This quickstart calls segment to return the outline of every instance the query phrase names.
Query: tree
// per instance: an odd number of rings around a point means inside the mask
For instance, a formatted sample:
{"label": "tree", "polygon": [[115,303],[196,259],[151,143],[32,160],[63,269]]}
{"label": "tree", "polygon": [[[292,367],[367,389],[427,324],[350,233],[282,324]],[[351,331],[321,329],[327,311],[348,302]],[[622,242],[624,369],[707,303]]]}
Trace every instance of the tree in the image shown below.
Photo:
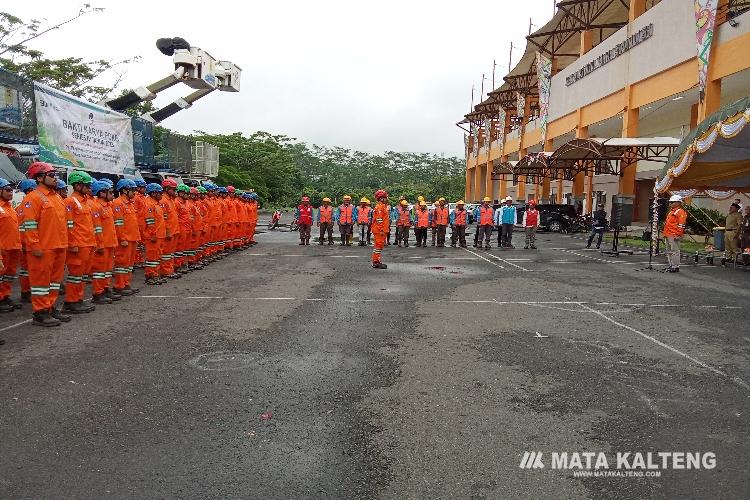
{"label": "tree", "polygon": [[[125,70],[128,64],[139,60],[138,56],[118,61],[104,60],[86,61],[82,58],[72,57],[57,59],[45,58],[42,52],[29,48],[28,44],[50,32],[75,21],[88,14],[102,12],[103,8],[93,7],[86,3],[75,15],[67,19],[45,27],[40,20],[34,19],[25,21],[7,12],[0,12],[0,67],[33,80],[97,103],[118,88],[125,75]],[[106,85],[94,85],[95,80],[108,76],[111,80]]]}

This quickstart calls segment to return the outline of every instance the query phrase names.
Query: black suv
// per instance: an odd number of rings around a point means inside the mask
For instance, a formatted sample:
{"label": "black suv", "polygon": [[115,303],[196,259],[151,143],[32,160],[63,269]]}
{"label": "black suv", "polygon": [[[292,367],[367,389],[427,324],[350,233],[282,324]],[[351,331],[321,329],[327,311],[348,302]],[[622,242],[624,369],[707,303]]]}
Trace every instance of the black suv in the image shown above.
{"label": "black suv", "polygon": [[[540,213],[540,221],[539,225],[540,229],[556,232],[566,231],[571,224],[578,216],[575,206],[563,204],[538,204],[537,207]],[[517,208],[518,212],[518,221],[521,222],[523,218],[523,213],[526,207],[521,206]]]}

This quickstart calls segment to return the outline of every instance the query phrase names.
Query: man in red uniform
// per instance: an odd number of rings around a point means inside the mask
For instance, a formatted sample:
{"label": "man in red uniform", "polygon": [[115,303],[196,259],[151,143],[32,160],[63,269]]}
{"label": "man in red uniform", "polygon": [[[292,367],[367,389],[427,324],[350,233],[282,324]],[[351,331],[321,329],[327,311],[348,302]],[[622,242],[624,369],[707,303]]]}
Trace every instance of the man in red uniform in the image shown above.
{"label": "man in red uniform", "polygon": [[163,193],[163,189],[158,183],[151,183],[147,185],[146,193],[147,195],[144,216],[144,224],[145,230],[143,237],[145,248],[145,276],[147,285],[159,285],[165,283],[166,279],[159,278],[159,269],[162,253],[162,245],[166,235],[166,228],[163,213],[159,202]]}
{"label": "man in red uniform", "polygon": [[310,245],[309,241],[311,236],[311,229],[313,218],[313,209],[309,202],[309,197],[303,196],[301,199],[301,203],[295,211],[295,220],[297,220],[300,240],[299,245]]}
{"label": "man in red uniform", "polygon": [[143,179],[136,179],[134,182],[136,186],[135,196],[132,200],[137,216],[139,227],[139,231],[141,236],[137,245],[135,261],[135,267],[142,267],[145,259],[145,249],[143,241],[143,235],[145,231],[144,221],[145,219],[145,205],[146,197],[145,193],[147,184]]}
{"label": "man in red uniform", "polygon": [[96,306],[84,304],[83,300],[85,289],[85,278],[90,274],[93,254],[97,247],[97,239],[95,234],[91,207],[90,203],[92,178],[87,172],[73,171],[68,177],[68,181],[73,188],[73,193],[65,199],[65,205],[72,223],[68,227],[68,246],[66,260],[68,270],[65,300],[62,310],[67,313],[79,314],[92,312]]}
{"label": "man in red uniform", "polygon": [[71,317],[63,314],[54,307],[64,275],[65,257],[68,245],[67,237],[68,217],[63,200],[56,193],[57,173],[51,165],[40,162],[33,162],[27,172],[27,177],[37,182],[37,188],[25,196],[19,208],[19,219],[22,239],[25,247],[31,290],[31,297],[33,313],[33,323],[44,327],[59,326],[60,322],[70,321]]}
{"label": "man in red uniform", "polygon": [[250,206],[249,210],[250,228],[249,238],[250,240],[250,245],[253,246],[258,243],[254,240],[258,218],[258,197],[257,193],[253,192],[250,195]]}
{"label": "man in red uniform", "polygon": [[385,245],[386,235],[389,231],[390,227],[390,208],[387,203],[388,199],[388,195],[386,191],[381,189],[375,193],[375,198],[377,202],[373,212],[372,230],[374,239],[374,244],[372,256],[372,267],[376,269],[387,269],[387,265],[381,262],[381,256],[382,250]]}
{"label": "man in red uniform", "polygon": [[136,186],[134,181],[127,179],[120,179],[116,185],[116,189],[119,195],[111,204],[118,244],[114,251],[114,274],[113,293],[126,296],[136,294],[139,290],[130,286],[135,258],[136,247],[140,237],[138,217],[134,201]]}
{"label": "man in red uniform", "polygon": [[323,245],[326,240],[326,234],[327,236],[328,245],[334,245],[333,235],[333,208],[330,204],[331,200],[327,197],[323,197],[322,204],[319,208],[317,215],[317,225],[319,228],[319,245]]}
{"label": "man in red uniform", "polygon": [[21,241],[17,214],[11,203],[13,195],[13,187],[8,180],[0,178],[0,313],[10,312],[21,307],[21,304],[13,303],[10,297],[12,283],[15,279],[21,252]]}
{"label": "man in red uniform", "polygon": [[177,196],[175,203],[180,229],[178,243],[175,255],[176,272],[185,273],[189,271],[187,266],[190,256],[191,241],[193,236],[193,215],[189,204],[190,188],[184,184],[180,184],[177,188]]}
{"label": "man in red uniform", "polygon": [[670,209],[666,217],[663,233],[666,241],[667,251],[668,267],[664,269],[664,272],[675,273],[679,271],[681,256],[680,242],[685,232],[688,214],[682,207],[682,197],[679,195],[672,195],[669,200]]}
{"label": "man in red uniform", "polygon": [[162,277],[173,279],[181,278],[181,274],[175,273],[174,260],[179,238],[180,229],[177,211],[175,204],[177,183],[173,178],[167,178],[162,181],[163,194],[159,203],[162,210],[165,223],[166,233],[159,272]]}

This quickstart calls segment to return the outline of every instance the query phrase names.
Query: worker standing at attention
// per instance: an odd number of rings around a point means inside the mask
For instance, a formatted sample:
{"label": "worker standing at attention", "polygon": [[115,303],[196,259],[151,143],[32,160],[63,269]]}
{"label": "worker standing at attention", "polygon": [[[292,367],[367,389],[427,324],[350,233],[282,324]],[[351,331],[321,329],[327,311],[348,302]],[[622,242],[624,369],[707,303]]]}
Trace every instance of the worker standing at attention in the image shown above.
{"label": "worker standing at attention", "polygon": [[390,228],[390,208],[388,204],[388,193],[381,189],[375,192],[376,206],[373,212],[372,230],[374,239],[374,246],[372,256],[372,267],[376,269],[387,269],[387,265],[381,262],[381,258],[382,250],[385,246],[386,236]]}
{"label": "worker standing at attention", "polygon": [[680,242],[685,232],[687,220],[687,213],[682,207],[682,197],[679,195],[672,195],[669,200],[669,211],[666,217],[663,233],[666,241],[667,251],[668,267],[664,269],[664,272],[674,273],[679,272],[681,257]]}
{"label": "worker standing at attention", "polygon": [[353,231],[354,211],[354,207],[351,203],[351,196],[345,195],[343,198],[343,204],[339,206],[336,215],[336,220],[338,224],[341,237],[341,245],[351,246],[352,235]]}
{"label": "worker standing at attention", "polygon": [[482,248],[482,241],[484,238],[484,249],[487,250],[491,249],[490,241],[494,225],[494,209],[490,204],[492,200],[488,197],[484,197],[482,205],[479,208],[479,214],[478,229],[479,235],[477,244],[477,248]]}
{"label": "worker standing at attention", "polygon": [[525,231],[525,244],[524,249],[538,249],[535,245],[535,239],[540,219],[538,210],[536,208],[536,201],[532,199],[528,202],[528,206],[523,215],[523,224]]}
{"label": "worker standing at attention", "polygon": [[331,200],[327,197],[323,197],[322,204],[319,208],[317,215],[317,225],[319,228],[319,245],[324,245],[327,236],[328,245],[334,245],[333,234],[333,208],[330,204]]}
{"label": "worker standing at attention", "polygon": [[366,246],[369,242],[370,226],[372,218],[372,210],[369,206],[369,200],[363,196],[360,201],[360,206],[356,207],[354,217],[359,229],[359,246]]}
{"label": "worker standing at attention", "polygon": [[398,246],[401,247],[403,242],[403,247],[409,247],[408,238],[409,240],[409,233],[411,225],[411,214],[409,209],[407,200],[404,199],[399,202],[398,210],[396,234],[396,238]]}
{"label": "worker standing at attention", "polygon": [[442,197],[438,199],[438,204],[435,209],[435,221],[437,229],[437,247],[445,247],[446,231],[449,221],[449,210],[445,203],[446,199]]}
{"label": "worker standing at attention", "polygon": [[21,239],[19,230],[17,213],[11,204],[14,188],[7,179],[0,178],[0,313],[8,313],[20,308],[21,304],[15,303],[10,299],[12,283],[15,280],[21,253]]}
{"label": "worker standing at attention", "polygon": [[94,180],[87,172],[79,171],[72,171],[68,177],[68,182],[73,186],[73,192],[65,201],[65,205],[72,223],[68,228],[68,247],[66,261],[68,270],[65,300],[63,307],[63,312],[77,314],[92,312],[96,306],[84,304],[85,278],[90,274],[93,254],[97,247],[97,240],[93,223],[91,199],[91,186]]}
{"label": "worker standing at attention", "polygon": [[21,237],[25,248],[28,268],[34,324],[48,327],[59,326],[60,322],[68,322],[72,318],[57,310],[55,305],[64,274],[65,260],[68,244],[67,238],[68,216],[63,200],[56,194],[57,180],[57,173],[53,166],[42,162],[34,162],[29,166],[27,177],[36,181],[37,187],[24,197],[18,209]]}
{"label": "worker standing at attention", "polygon": [[463,200],[458,200],[456,203],[456,208],[450,215],[450,224],[452,229],[451,238],[451,247],[456,247],[456,241],[458,241],[461,248],[467,248],[466,239],[466,232],[468,212],[465,209],[465,205]]}
{"label": "worker standing at attention", "polygon": [[414,218],[415,229],[414,229],[417,247],[427,247],[427,231],[431,224],[431,220],[430,219],[431,213],[427,208],[427,204],[423,199],[419,204],[415,211]]}
{"label": "worker standing at attention", "polygon": [[313,209],[310,204],[310,200],[308,196],[303,196],[301,199],[301,203],[295,211],[295,220],[297,221],[300,241],[299,245],[309,245],[313,215]]}

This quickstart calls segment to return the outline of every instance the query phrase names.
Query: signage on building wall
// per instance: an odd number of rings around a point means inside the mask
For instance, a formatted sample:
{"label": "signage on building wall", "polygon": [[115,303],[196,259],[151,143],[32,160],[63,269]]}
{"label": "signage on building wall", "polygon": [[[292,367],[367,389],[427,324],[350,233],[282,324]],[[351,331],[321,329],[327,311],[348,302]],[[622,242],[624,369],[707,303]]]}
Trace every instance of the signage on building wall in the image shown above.
{"label": "signage on building wall", "polygon": [[575,72],[566,77],[566,86],[570,86],[593,72],[609,63],[638,45],[649,39],[653,36],[654,29],[653,24],[649,24],[638,31],[608,51],[605,52]]}

